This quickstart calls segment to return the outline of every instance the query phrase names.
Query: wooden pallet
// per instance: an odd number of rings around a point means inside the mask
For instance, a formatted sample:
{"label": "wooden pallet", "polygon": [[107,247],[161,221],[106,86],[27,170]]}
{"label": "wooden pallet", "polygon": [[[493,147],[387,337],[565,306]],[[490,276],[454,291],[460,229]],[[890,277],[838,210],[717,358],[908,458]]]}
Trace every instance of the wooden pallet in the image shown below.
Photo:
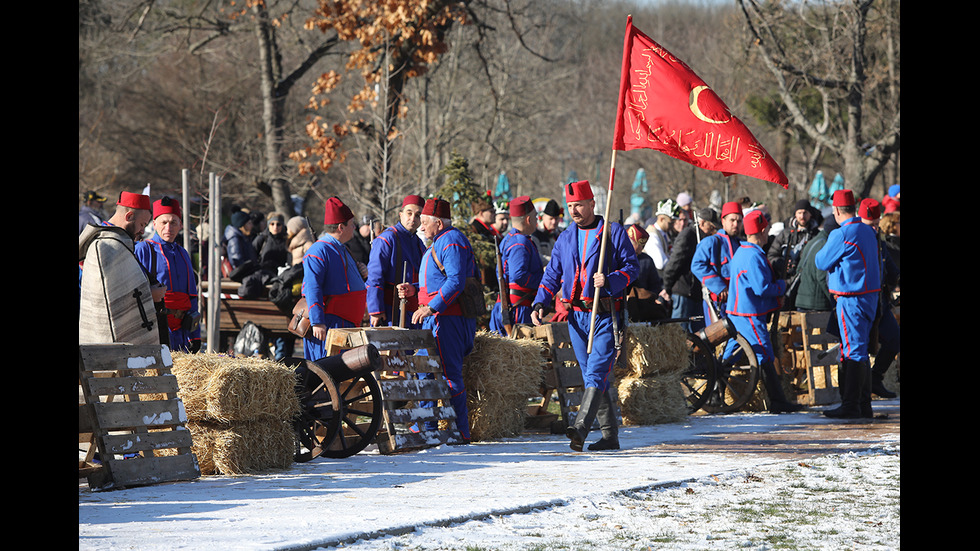
{"label": "wooden pallet", "polygon": [[[456,424],[456,414],[449,401],[451,393],[444,376],[435,339],[431,331],[402,329],[390,327],[361,328],[329,329],[325,344],[327,356],[341,353],[344,349],[373,344],[381,354],[383,367],[374,373],[380,385],[383,402],[383,423],[376,439],[381,454],[390,454],[447,444],[462,443],[463,439]],[[440,424],[439,430],[421,430],[425,421],[434,421]],[[417,407],[418,401],[436,401],[438,406],[432,408]],[[435,376],[430,379],[418,379],[416,375],[430,373]],[[415,355],[413,351],[425,349],[429,355]],[[417,425],[418,433],[410,430],[411,425]]]}
{"label": "wooden pallet", "polygon": [[824,330],[833,312],[812,312],[790,311],[781,313],[778,333],[779,337],[774,343],[778,369],[792,376],[795,388],[804,391],[796,396],[796,402],[810,406],[830,404],[840,400],[837,372],[840,363],[837,351],[821,354],[839,344],[837,337]]}
{"label": "wooden pallet", "polygon": [[[176,377],[171,373],[172,363],[169,347],[161,345],[134,345],[123,343],[79,345],[79,375],[80,389],[79,424],[80,442],[88,441],[90,445],[89,460],[97,449],[102,465],[80,464],[80,478],[87,477],[91,489],[111,489],[198,478],[201,473],[197,460],[191,451],[191,433],[185,428],[186,414],[179,396]],[[164,450],[176,450],[176,454],[159,455]],[[137,454],[129,459],[123,456]]]}
{"label": "wooden pallet", "polygon": [[517,326],[515,333],[516,338],[531,338],[540,340],[546,343],[546,361],[544,371],[542,394],[542,401],[528,410],[535,415],[547,415],[546,408],[553,395],[557,393],[561,415],[560,419],[551,419],[553,432],[563,433],[565,428],[574,422],[584,389],[584,382],[578,362],[571,345],[566,321],[535,326]]}

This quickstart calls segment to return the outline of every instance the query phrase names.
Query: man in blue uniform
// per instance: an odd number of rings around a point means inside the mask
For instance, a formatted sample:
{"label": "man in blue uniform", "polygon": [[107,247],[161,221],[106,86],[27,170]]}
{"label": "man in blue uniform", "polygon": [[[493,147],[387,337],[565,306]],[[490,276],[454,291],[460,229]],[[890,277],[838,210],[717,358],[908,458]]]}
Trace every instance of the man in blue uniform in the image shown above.
{"label": "man in blue uniform", "polygon": [[326,356],[325,339],[329,328],[346,328],[359,326],[364,316],[366,299],[366,287],[355,261],[344,244],[352,237],[356,227],[356,222],[350,209],[338,197],[332,197],[326,201],[324,219],[324,235],[312,245],[303,258],[304,271],[302,293],[306,300],[311,329],[311,334],[304,338],[304,353],[307,360],[317,360]]}
{"label": "man in blue uniform", "polygon": [[845,189],[835,191],[833,197],[833,214],[840,227],[829,234],[826,244],[815,256],[816,267],[828,273],[828,288],[836,300],[836,319],[839,330],[841,361],[838,377],[842,399],[842,406],[823,412],[826,416],[836,418],[857,418],[872,417],[869,348],[870,333],[877,311],[881,281],[876,235],[872,227],[863,223],[857,215],[853,192]]}
{"label": "man in blue uniform", "polygon": [[737,332],[748,340],[761,368],[769,400],[769,412],[780,413],[799,411],[803,406],[788,401],[785,397],[780,378],[774,367],[774,354],[766,319],[769,314],[779,309],[780,301],[786,290],[786,282],[775,278],[762,246],[768,241],[768,222],[761,211],[754,210],[744,217],[744,229],[747,237],[735,252],[730,263],[730,278],[727,303],[727,312]]}
{"label": "man in blue uniform", "polygon": [[529,236],[536,230],[536,211],[529,196],[521,196],[510,201],[509,208],[511,227],[500,243],[501,262],[509,290],[507,296],[511,318],[505,324],[502,318],[502,306],[500,297],[492,309],[489,324],[490,330],[507,337],[504,325],[531,324],[531,305],[543,273],[543,268],[538,248]]}
{"label": "man in blue uniform", "polygon": [[[402,313],[394,306],[400,302],[396,286],[406,282],[414,286],[418,285],[418,272],[426,247],[416,233],[421,223],[421,214],[425,201],[420,195],[407,195],[403,201],[399,214],[399,222],[380,233],[372,243],[368,265],[367,290],[367,305],[371,327],[386,325],[398,326]],[[418,305],[417,295],[406,300],[405,309],[406,326],[408,326]]]}
{"label": "man in blue uniform", "polygon": [[[900,351],[900,328],[893,314],[890,301],[890,290],[898,285],[900,274],[899,268],[890,255],[888,248],[879,237],[877,241],[880,262],[881,288],[879,295],[878,311],[870,344],[873,348],[877,344],[874,364],[871,368],[871,392],[883,398],[896,398],[897,394],[887,389],[883,382],[884,375]],[[863,223],[872,227],[878,235],[882,205],[874,199],[867,198],[861,201],[858,211]]]}
{"label": "man in blue uniform", "polygon": [[166,196],[152,204],[154,236],[135,245],[135,253],[140,263],[155,280],[166,287],[166,293],[163,298],[164,313],[169,331],[169,345],[171,350],[196,353],[201,349],[197,287],[196,278],[189,254],[177,241],[182,228],[181,208],[177,200]]}
{"label": "man in blue uniform", "polygon": [[704,237],[697,246],[691,264],[691,271],[709,293],[708,299],[713,303],[713,312],[705,312],[706,325],[710,324],[714,313],[723,316],[727,308],[726,304],[729,284],[729,264],[734,253],[739,248],[743,216],[739,202],[728,202],[723,205],[721,217],[721,229],[711,235]]}
{"label": "man in blue uniform", "polygon": [[[438,198],[426,200],[422,211],[421,227],[425,236],[432,244],[422,257],[419,279],[418,299],[419,305],[412,318],[412,322],[432,331],[436,341],[444,376],[450,388],[450,402],[456,414],[456,424],[465,443],[470,440],[467,400],[462,371],[464,357],[472,351],[476,330],[476,319],[463,315],[459,300],[468,277],[479,277],[477,266],[470,243],[464,234],[452,225],[450,203]],[[420,407],[432,408],[435,404],[430,401],[420,401]],[[426,430],[435,429],[435,422],[425,422]],[[399,292],[403,289],[411,293],[410,285],[399,285]],[[417,354],[424,355],[428,351],[420,350]]]}
{"label": "man in blue uniform", "polygon": [[[545,270],[533,303],[532,322],[540,326],[544,308],[558,297],[569,306],[568,327],[572,346],[581,369],[584,382],[582,401],[574,423],[566,432],[573,450],[580,451],[597,415],[603,438],[589,446],[590,450],[619,449],[618,430],[609,387],[612,382],[612,369],[617,357],[615,328],[623,328],[624,312],[622,293],[637,277],[638,267],[634,250],[625,230],[620,224],[610,222],[604,267],[599,266],[600,247],[605,220],[594,213],[595,201],[588,180],[566,184],[566,200],[572,224],[561,233],[552,251],[552,257]],[[597,297],[600,301],[593,332],[593,345],[590,355],[588,347],[593,302]]]}

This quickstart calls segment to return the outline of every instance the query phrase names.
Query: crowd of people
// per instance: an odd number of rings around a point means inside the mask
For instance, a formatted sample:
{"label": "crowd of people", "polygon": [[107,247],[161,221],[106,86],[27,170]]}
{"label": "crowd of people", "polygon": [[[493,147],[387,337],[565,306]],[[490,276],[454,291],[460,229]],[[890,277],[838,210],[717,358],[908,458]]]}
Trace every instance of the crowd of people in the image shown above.
{"label": "crowd of people", "polygon": [[[680,321],[692,332],[726,317],[750,343],[759,363],[773,414],[801,409],[784,396],[775,367],[769,327],[771,316],[781,310],[834,311],[829,331],[839,336],[841,406],[824,413],[833,418],[859,418],[871,416],[871,394],[893,398],[882,379],[900,349],[899,327],[892,313],[892,296],[899,286],[900,202],[897,186],[889,190],[888,201],[857,200],[849,189],[835,190],[830,208],[824,212],[802,199],[787,220],[773,223],[767,208],[745,199],[697,209],[687,193],[658,202],[654,217],[644,223],[612,223],[596,212],[596,200],[588,180],[565,184],[563,199],[570,219],[566,225],[559,200],[549,199],[538,209],[529,197],[474,201],[468,227],[456,228],[447,200],[406,195],[397,211],[398,221],[385,229],[371,216],[357,217],[339,196],[327,199],[318,238],[306,218],[259,214],[236,208],[223,232],[224,275],[245,283],[252,277],[262,287],[291,268],[301,287],[309,329],[302,338],[304,358],[316,360],[326,356],[325,340],[330,328],[397,326],[433,332],[463,441],[470,439],[462,361],[472,350],[479,323],[506,337],[515,326],[565,321],[585,384],[579,413],[566,433],[572,450],[581,451],[596,420],[602,434],[588,450],[619,450],[617,418],[610,388],[626,322]],[[83,276],[97,260],[87,249],[109,230],[134,254],[118,259],[144,272],[153,304],[157,325],[157,336],[173,350],[193,352],[201,350],[197,282],[190,256],[176,239],[183,229],[180,202],[167,196],[151,203],[148,196],[122,192],[110,219],[101,219],[100,206],[107,199],[89,191],[80,215],[80,308],[98,298],[83,285]],[[471,238],[495,243],[496,263],[481,262],[474,253]],[[276,358],[292,354],[292,338],[276,343]],[[497,297],[484,320],[486,289]],[[153,234],[142,240],[144,228],[152,222]],[[135,308],[123,298],[114,308]],[[431,422],[414,429],[434,430]],[[115,268],[99,265],[99,274]]]}

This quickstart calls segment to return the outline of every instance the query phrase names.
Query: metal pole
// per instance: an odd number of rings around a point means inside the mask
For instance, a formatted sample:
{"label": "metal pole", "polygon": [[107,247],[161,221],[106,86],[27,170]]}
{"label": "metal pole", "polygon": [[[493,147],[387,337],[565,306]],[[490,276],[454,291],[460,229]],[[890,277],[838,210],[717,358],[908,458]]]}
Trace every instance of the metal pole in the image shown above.
{"label": "metal pole", "polygon": [[220,178],[213,173],[209,173],[209,193],[210,197],[209,208],[208,241],[209,245],[208,264],[208,316],[207,320],[208,352],[215,352],[218,345],[220,318],[221,270],[220,243],[220,225],[221,215]]}
{"label": "metal pole", "polygon": [[190,253],[191,249],[190,230],[189,197],[189,169],[182,169],[182,218],[183,216],[182,224],[184,229],[183,234],[183,243],[184,249]]}

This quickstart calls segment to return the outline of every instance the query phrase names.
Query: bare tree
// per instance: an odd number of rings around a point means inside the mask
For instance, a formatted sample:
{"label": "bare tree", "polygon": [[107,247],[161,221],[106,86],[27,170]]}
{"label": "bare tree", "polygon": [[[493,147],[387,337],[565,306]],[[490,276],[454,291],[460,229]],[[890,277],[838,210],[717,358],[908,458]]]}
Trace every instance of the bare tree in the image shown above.
{"label": "bare tree", "polygon": [[[878,40],[869,42],[869,31],[873,29],[880,35],[898,33],[898,7],[894,3],[870,0],[854,0],[827,2],[771,3],[762,4],[754,0],[737,0],[753,45],[762,63],[774,79],[777,93],[794,128],[806,136],[813,145],[809,161],[815,163],[822,148],[842,158],[845,182],[861,196],[868,196],[875,179],[900,148],[900,108],[897,77],[897,54],[882,55],[888,44]],[[819,99],[820,108],[816,115],[803,102],[813,92]]]}

